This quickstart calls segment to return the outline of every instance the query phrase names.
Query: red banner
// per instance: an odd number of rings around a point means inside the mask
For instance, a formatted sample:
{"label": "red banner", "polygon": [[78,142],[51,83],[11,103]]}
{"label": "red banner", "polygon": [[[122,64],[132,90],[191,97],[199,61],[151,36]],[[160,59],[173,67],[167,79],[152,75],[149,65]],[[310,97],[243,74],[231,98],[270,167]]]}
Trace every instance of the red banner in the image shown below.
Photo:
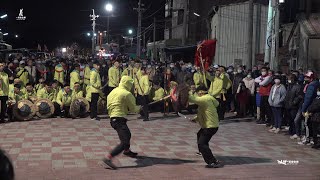
{"label": "red banner", "polygon": [[[212,60],[215,55],[216,47],[217,40],[215,39],[211,40],[206,40],[199,44],[195,55],[195,66],[200,67],[204,67],[205,71],[206,69],[207,71],[212,64]],[[202,63],[201,61],[202,59]]]}

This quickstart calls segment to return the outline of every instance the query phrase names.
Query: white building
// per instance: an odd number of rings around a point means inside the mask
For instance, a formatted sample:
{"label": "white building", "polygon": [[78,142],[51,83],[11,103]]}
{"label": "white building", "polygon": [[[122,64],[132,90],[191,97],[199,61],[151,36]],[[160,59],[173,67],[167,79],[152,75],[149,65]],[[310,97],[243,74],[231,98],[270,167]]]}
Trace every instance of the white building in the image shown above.
{"label": "white building", "polygon": [[[214,62],[217,64],[227,66],[232,65],[246,65],[249,56],[247,52],[248,52],[248,30],[249,2],[241,2],[239,3],[230,4],[224,5],[220,5],[215,7],[212,13],[211,26],[212,31],[211,36],[212,39],[216,38],[217,42],[216,53]],[[253,51],[252,56],[255,60],[256,55],[264,53],[266,38],[267,24],[268,6],[263,4],[255,3],[254,6],[254,17],[253,21],[254,25],[253,36]]]}

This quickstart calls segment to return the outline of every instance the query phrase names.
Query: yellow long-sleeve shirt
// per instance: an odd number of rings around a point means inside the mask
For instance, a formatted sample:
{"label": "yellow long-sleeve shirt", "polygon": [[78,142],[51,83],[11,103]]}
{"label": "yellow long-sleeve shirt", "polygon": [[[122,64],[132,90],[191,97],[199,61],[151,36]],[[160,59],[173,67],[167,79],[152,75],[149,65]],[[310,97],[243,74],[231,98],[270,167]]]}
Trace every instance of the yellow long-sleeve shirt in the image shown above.
{"label": "yellow long-sleeve shirt", "polygon": [[204,78],[202,73],[198,72],[196,72],[195,74],[194,72],[193,78],[196,88],[202,85],[204,85],[204,79],[202,78]]}
{"label": "yellow long-sleeve shirt", "polygon": [[9,82],[8,75],[4,72],[0,72],[0,96],[8,96],[9,92]]}
{"label": "yellow long-sleeve shirt", "polygon": [[138,94],[141,95],[148,95],[150,93],[151,87],[151,86],[148,75],[144,75],[137,81],[139,82],[138,89]]}
{"label": "yellow long-sleeve shirt", "polygon": [[27,83],[29,83],[29,75],[28,71],[24,68],[19,68],[19,70],[17,74],[16,73],[16,78],[20,79],[23,84],[23,86],[26,86]]}
{"label": "yellow long-sleeve shirt", "polygon": [[90,78],[91,70],[89,66],[86,66],[84,70],[84,83],[85,85],[89,85],[90,83]]}
{"label": "yellow long-sleeve shirt", "polygon": [[54,79],[58,81],[63,84],[64,84],[64,78],[65,74],[64,73],[64,69],[62,65],[60,64],[56,65],[55,68]]}
{"label": "yellow long-sleeve shirt", "polygon": [[117,87],[119,86],[120,78],[120,69],[113,67],[111,67],[108,71],[108,75],[109,79],[108,84],[109,87]]}
{"label": "yellow long-sleeve shirt", "polygon": [[71,72],[70,75],[70,87],[73,91],[74,87],[75,82],[76,83],[80,83],[81,82],[80,77],[80,72],[76,70],[75,70]]}
{"label": "yellow long-sleeve shirt", "polygon": [[48,92],[46,88],[41,88],[43,89],[38,90],[37,94],[37,98],[44,98],[48,99],[52,101],[55,99],[54,93],[53,91],[49,92]]}

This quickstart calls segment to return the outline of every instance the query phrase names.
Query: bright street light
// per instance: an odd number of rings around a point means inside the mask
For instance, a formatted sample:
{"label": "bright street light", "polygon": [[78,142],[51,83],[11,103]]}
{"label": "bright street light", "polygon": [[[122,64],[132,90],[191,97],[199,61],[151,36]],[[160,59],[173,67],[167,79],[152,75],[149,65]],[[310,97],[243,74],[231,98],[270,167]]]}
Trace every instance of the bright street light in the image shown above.
{"label": "bright street light", "polygon": [[7,17],[9,15],[5,14],[0,17],[2,19]]}
{"label": "bright street light", "polygon": [[5,36],[10,35],[8,33],[4,33],[3,36]]}
{"label": "bright street light", "polygon": [[108,4],[107,3],[105,7],[106,11],[110,12],[113,11],[113,5],[109,3]]}
{"label": "bright street light", "polygon": [[279,0],[279,3],[285,3],[285,0]]}
{"label": "bright street light", "polygon": [[67,51],[67,49],[66,48],[62,48],[62,53],[68,52]]}
{"label": "bright street light", "polygon": [[199,14],[194,12],[193,14],[196,16],[200,17],[200,15]]}
{"label": "bright street light", "polygon": [[128,32],[129,34],[133,34],[133,30],[131,29],[129,29]]}
{"label": "bright street light", "polygon": [[19,38],[19,36],[17,35],[15,35],[15,38]]}
{"label": "bright street light", "polygon": [[95,34],[94,32],[94,36],[97,36],[96,32]]}
{"label": "bright street light", "polygon": [[87,36],[91,36],[91,34],[89,33],[87,33]]}

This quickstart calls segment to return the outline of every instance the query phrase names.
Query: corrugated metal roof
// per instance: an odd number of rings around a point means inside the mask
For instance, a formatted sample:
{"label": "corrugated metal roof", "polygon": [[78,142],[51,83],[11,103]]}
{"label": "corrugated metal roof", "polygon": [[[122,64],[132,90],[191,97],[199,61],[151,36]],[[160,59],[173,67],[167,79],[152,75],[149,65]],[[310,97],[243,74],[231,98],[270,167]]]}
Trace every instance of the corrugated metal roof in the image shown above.
{"label": "corrugated metal roof", "polygon": [[320,14],[311,14],[309,18],[307,20],[304,14],[299,16],[299,21],[303,26],[307,32],[308,36],[315,36],[320,37]]}
{"label": "corrugated metal roof", "polygon": [[[231,4],[240,3],[248,1],[249,0],[215,0],[212,2],[213,6],[218,6]],[[268,5],[269,1],[270,0],[255,0],[255,3],[259,3],[261,4]]]}

